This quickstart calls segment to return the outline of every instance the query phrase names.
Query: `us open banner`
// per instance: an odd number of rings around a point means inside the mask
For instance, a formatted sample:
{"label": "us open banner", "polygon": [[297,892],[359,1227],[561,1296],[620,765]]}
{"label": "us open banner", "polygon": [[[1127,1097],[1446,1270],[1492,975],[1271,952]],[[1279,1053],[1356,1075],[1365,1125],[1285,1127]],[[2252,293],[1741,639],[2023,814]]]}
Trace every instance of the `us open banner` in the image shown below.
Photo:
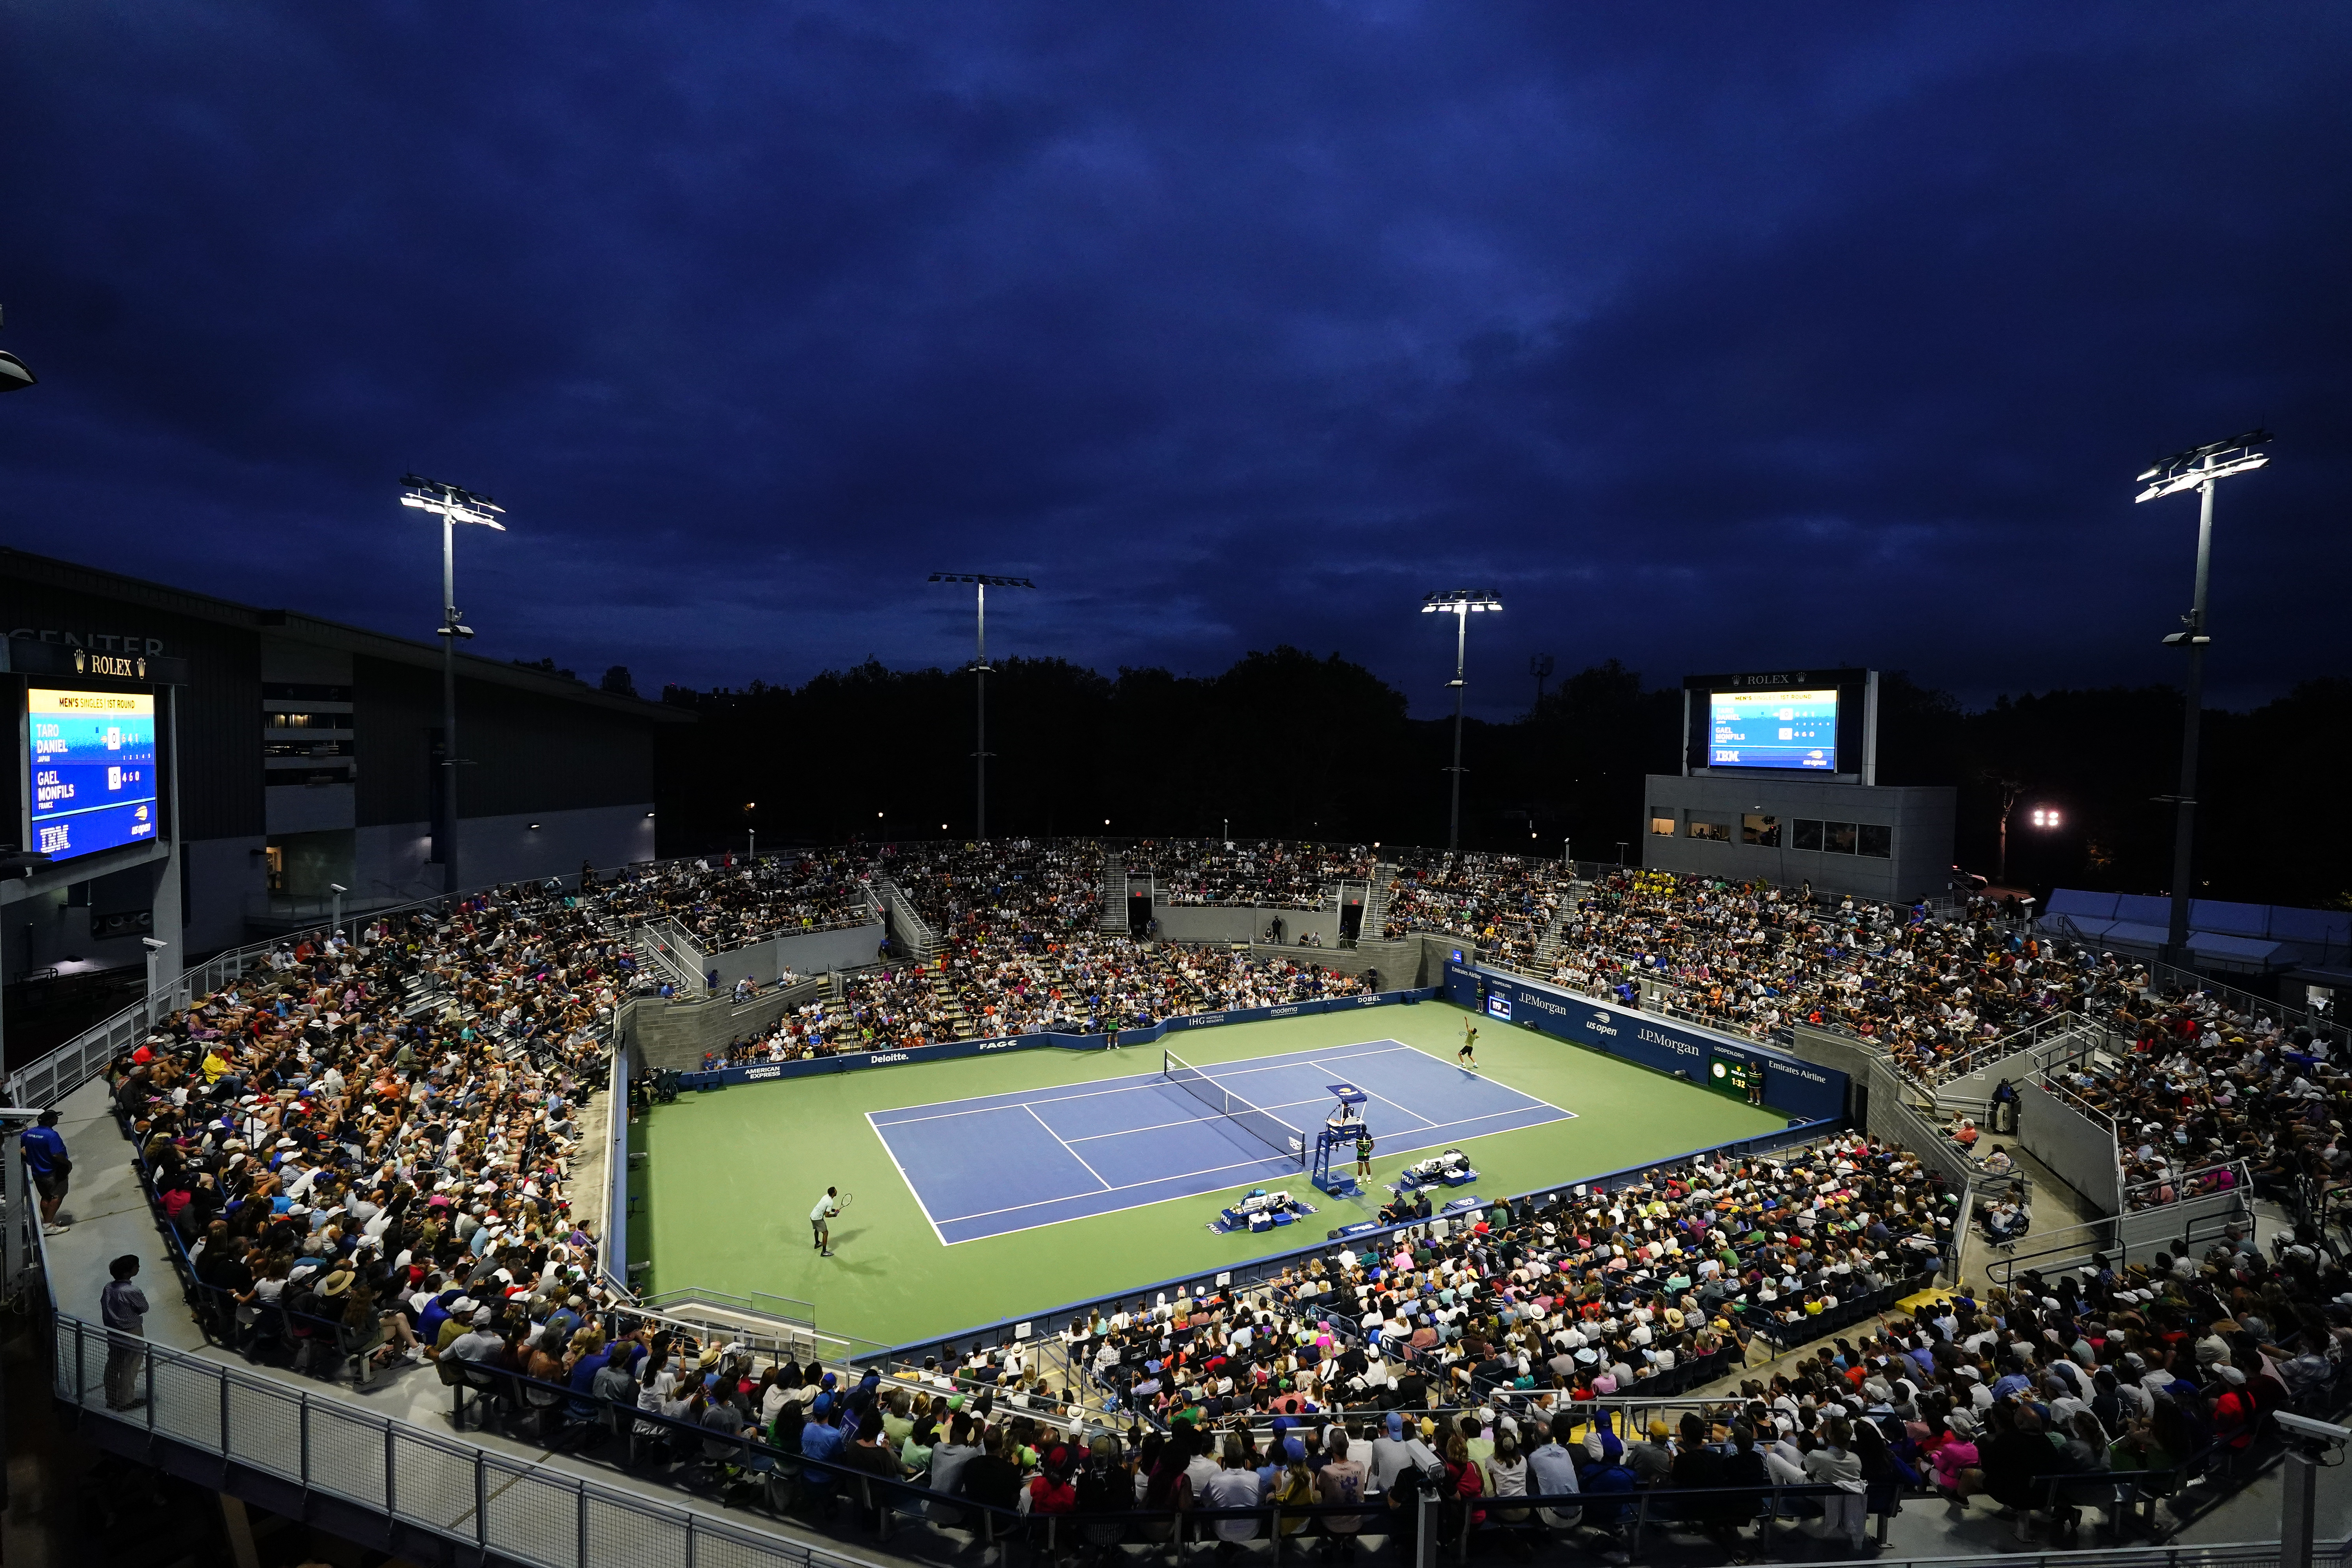
{"label": "us open banner", "polygon": [[[1102,1050],[1110,1042],[1108,1034],[1035,1033],[1009,1037],[941,1043],[901,1049],[845,1053],[812,1058],[736,1066],[679,1074],[681,1089],[701,1089],[911,1063],[950,1059],[1037,1048]],[[1144,1026],[1121,1030],[1117,1040],[1121,1047],[1156,1044],[1170,1031],[1360,1009],[1435,998],[1440,988],[1429,987],[1206,1014],[1175,1016]]]}
{"label": "us open banner", "polygon": [[1449,1000],[1500,1023],[1517,1024],[1699,1083],[1708,1083],[1717,1058],[1742,1074],[1762,1069],[1767,1106],[1811,1121],[1845,1114],[1847,1075],[1809,1063],[1759,1044],[1517,977],[1462,963],[1447,963],[1444,986]]}

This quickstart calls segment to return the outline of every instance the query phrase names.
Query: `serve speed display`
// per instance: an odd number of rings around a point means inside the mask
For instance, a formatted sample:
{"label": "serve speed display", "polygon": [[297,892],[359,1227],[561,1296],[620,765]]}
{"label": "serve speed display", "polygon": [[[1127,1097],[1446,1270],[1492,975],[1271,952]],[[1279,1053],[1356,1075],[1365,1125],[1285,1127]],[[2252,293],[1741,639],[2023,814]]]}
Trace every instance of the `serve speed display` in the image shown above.
{"label": "serve speed display", "polygon": [[27,691],[27,765],[31,847],[59,860],[152,839],[158,827],[155,698],[152,693],[123,693],[34,689]]}

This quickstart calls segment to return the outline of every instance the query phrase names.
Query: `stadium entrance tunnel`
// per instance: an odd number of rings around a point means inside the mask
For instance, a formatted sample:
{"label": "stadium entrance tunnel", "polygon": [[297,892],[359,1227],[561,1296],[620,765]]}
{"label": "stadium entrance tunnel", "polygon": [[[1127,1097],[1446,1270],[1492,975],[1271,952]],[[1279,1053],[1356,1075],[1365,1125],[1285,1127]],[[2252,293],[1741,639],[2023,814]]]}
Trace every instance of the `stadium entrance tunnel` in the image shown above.
{"label": "stadium entrance tunnel", "polygon": [[1130,893],[1128,897],[1128,925],[1130,935],[1139,937],[1148,935],[1153,919],[1151,895],[1147,891],[1140,893]]}

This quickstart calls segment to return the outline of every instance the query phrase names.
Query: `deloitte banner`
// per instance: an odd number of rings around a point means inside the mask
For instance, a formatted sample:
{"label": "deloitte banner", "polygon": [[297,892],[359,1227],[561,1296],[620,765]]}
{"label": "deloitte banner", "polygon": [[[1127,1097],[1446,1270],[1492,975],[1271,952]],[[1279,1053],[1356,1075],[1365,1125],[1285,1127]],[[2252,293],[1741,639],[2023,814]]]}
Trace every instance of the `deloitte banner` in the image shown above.
{"label": "deloitte banner", "polygon": [[1444,990],[1451,1002],[1499,1021],[1522,1025],[1697,1083],[1706,1083],[1717,1058],[1741,1074],[1763,1071],[1765,1102],[1771,1108],[1808,1121],[1840,1118],[1845,1114],[1847,1075],[1806,1062],[1759,1044],[1524,979],[1462,963],[1447,963]]}
{"label": "deloitte banner", "polygon": [[[1035,1033],[1011,1037],[941,1043],[899,1049],[837,1054],[820,1058],[728,1067],[709,1071],[689,1071],[678,1075],[681,1089],[700,1089],[898,1065],[1040,1048],[1102,1050],[1110,1043],[1108,1034]],[[1441,994],[1438,986],[1340,998],[1325,998],[1272,1006],[1172,1016],[1148,1026],[1119,1031],[1117,1043],[1122,1047],[1157,1044],[1167,1032],[1359,1009],[1432,999]]]}

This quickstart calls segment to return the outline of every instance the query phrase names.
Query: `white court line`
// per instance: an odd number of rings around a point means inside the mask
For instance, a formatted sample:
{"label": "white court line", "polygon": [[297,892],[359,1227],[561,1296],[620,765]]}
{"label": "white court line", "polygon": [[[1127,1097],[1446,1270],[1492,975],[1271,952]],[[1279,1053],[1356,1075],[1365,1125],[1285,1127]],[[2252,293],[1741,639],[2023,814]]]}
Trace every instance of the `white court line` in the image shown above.
{"label": "white court line", "polygon": [[[1174,1173],[1109,1187],[1110,1192],[1125,1191],[1168,1182],[1177,1182],[1231,1170],[1251,1168],[1265,1164],[1284,1163],[1270,1155],[1259,1160],[1239,1162],[1187,1173]],[[1095,1194],[1076,1194],[950,1217],[950,1224],[1099,1196]],[[1125,1212],[1119,1209],[1106,1209],[1076,1217],[1087,1218]],[[1181,1194],[1162,1202],[1202,1196],[1202,1193]],[[1013,1234],[1013,1231],[998,1231],[991,1235]],[[1031,1226],[1015,1229],[1036,1228]],[[1049,1220],[1045,1224],[1061,1223]]]}
{"label": "white court line", "polygon": [[[1402,1111],[1422,1124],[1422,1130],[1440,1125],[1418,1112],[1374,1091],[1365,1090],[1369,1096]],[[1333,1070],[1318,1061],[1312,1064],[1328,1071]],[[1409,1132],[1417,1129],[1406,1129]]]}
{"label": "white court line", "polygon": [[1111,1185],[1081,1157],[1075,1149],[1054,1130],[1035,1110],[1033,1105],[1026,1107],[1034,1120],[1083,1167],[1100,1184],[1104,1191],[1112,1190]]}
{"label": "white court line", "polygon": [[899,1163],[880,1124],[875,1121],[873,1112],[867,1112],[865,1117],[884,1148],[886,1153],[900,1175],[903,1183],[919,1205],[919,1209],[934,1230],[935,1237],[943,1247],[950,1245],[920,1196],[919,1187],[909,1179],[903,1166]]}
{"label": "white court line", "polygon": [[[1052,1103],[1130,1092],[1169,1081],[1163,1072],[1129,1078],[1117,1088],[1085,1090],[1068,1094],[1030,1096],[1008,1101],[919,1116],[908,1116],[877,1123],[886,1126],[906,1125],[922,1121],[1007,1110],[1018,1110],[1027,1105]],[[1392,1050],[1411,1050],[1414,1047],[1391,1042],[1385,1050],[1364,1052],[1360,1055],[1387,1054]],[[1274,1070],[1299,1063],[1276,1061],[1276,1067],[1244,1068],[1243,1072]],[[869,1119],[893,1115],[890,1110],[866,1112]],[[1304,1051],[1286,1055],[1306,1058],[1313,1053]],[[923,1106],[895,1108],[898,1110],[923,1110]],[[1277,1060],[1274,1058],[1244,1058],[1255,1061]],[[1204,1076],[1213,1076],[1209,1068],[1202,1068]],[[1342,1057],[1335,1059],[1352,1060],[1356,1057]],[[1004,1091],[1013,1095],[1023,1091]],[[957,1102],[928,1102],[934,1104]],[[973,1097],[997,1099],[1002,1097]]]}
{"label": "white court line", "polygon": [[[1083,1142],[1126,1136],[1130,1134],[1221,1121],[1216,1111],[1209,1111],[1204,1115],[1195,1115],[1178,1121],[1118,1129],[1098,1134],[1083,1135],[1068,1142]],[[1309,1107],[1320,1105],[1323,1101],[1318,1098],[1305,1100],[1255,1108],[1268,1112],[1305,1106]],[[1188,1099],[1188,1103],[1200,1104]]]}
{"label": "white court line", "polygon": [[[1286,1163],[1270,1156],[1263,1160],[1236,1163],[1199,1171],[1160,1176],[1108,1188],[1108,1192],[1120,1192],[1234,1170],[1249,1169],[1273,1163]],[[952,1217],[946,1223],[957,1223],[1097,1197],[1099,1194],[1075,1194]],[[1469,1125],[1474,1121],[1529,1113],[1533,1107],[1524,1107],[1483,1117],[1439,1125],[1447,1137],[1428,1142],[1384,1151],[1384,1156],[1418,1152],[1423,1148],[1441,1148],[1453,1140],[1454,1129]],[[1017,1226],[944,1243],[950,1247],[1064,1223],[1064,1219],[1055,1219]],[[1146,1206],[1155,1206],[1160,1203],[1188,1201],[1206,1195],[1206,1191],[1173,1194]],[[1123,1209],[1101,1209],[1068,1217],[1072,1220],[1082,1220],[1127,1212]],[[1569,1119],[1575,1119],[1573,1113],[1560,1113]]]}

